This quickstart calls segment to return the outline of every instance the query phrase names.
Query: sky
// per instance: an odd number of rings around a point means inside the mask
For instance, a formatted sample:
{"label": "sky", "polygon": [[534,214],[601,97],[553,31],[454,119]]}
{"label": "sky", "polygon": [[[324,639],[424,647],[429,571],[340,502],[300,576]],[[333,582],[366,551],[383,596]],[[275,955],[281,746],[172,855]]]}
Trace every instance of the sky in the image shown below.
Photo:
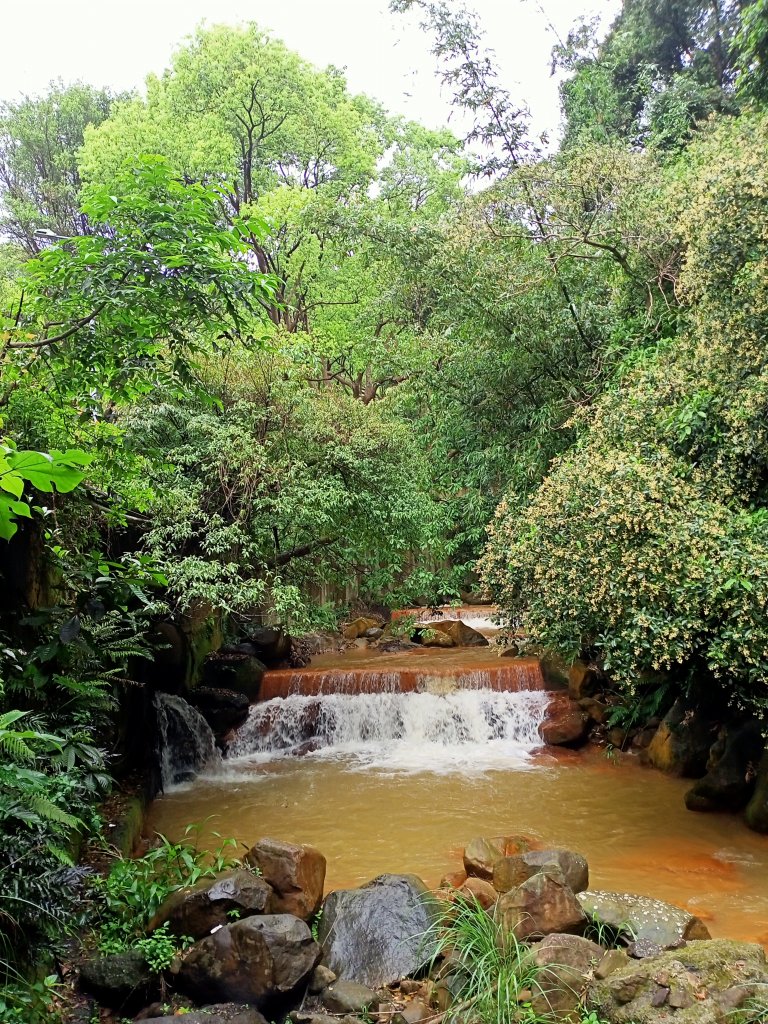
{"label": "sky", "polygon": [[[148,72],[162,73],[172,53],[201,22],[236,24],[252,20],[267,28],[310,61],[320,66],[331,64],[345,68],[351,89],[377,97],[388,109],[434,127],[448,123],[450,110],[446,95],[441,95],[427,36],[418,29],[415,18],[389,14],[386,0],[204,0],[0,0],[0,29],[4,42],[0,73],[0,100],[17,100],[21,94],[39,94],[52,79],[78,80],[119,90],[141,88]],[[469,0],[468,6],[477,11],[497,59],[501,80],[511,91],[515,101],[530,107],[533,132],[556,135],[559,119],[556,81],[549,74],[549,57],[558,32],[563,38],[579,15],[599,15],[606,28],[619,7],[619,0]]]}

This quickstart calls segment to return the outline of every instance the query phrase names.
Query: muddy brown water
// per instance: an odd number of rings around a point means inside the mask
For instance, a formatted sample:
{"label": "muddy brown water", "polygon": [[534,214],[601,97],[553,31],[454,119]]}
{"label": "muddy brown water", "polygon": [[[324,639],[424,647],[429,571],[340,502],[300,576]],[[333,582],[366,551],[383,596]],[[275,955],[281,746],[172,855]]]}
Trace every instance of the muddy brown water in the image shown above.
{"label": "muddy brown water", "polygon": [[[460,867],[462,847],[476,835],[530,834],[547,845],[570,847],[588,857],[591,887],[632,892],[665,899],[703,917],[713,935],[768,943],[768,838],[749,831],[736,815],[698,815],[684,809],[683,796],[690,783],[641,766],[633,755],[608,756],[594,748],[579,752],[499,747],[493,759],[486,759],[484,746],[467,746],[462,759],[445,758],[416,732],[404,757],[365,758],[345,747],[302,758],[274,754],[227,763],[222,773],[201,777],[158,798],[150,808],[147,828],[179,840],[189,822],[200,823],[200,841],[209,848],[217,844],[216,832],[248,846],[263,835],[315,845],[328,857],[327,890],[357,886],[384,872],[414,872],[435,887],[443,875]],[[354,651],[350,656],[321,659],[321,669],[393,668],[385,659]],[[411,715],[434,714],[435,696],[412,693],[402,696]],[[457,651],[432,654],[439,677],[449,664],[459,665]],[[486,667],[488,651],[462,652],[462,664]],[[376,700],[371,695],[345,696],[344,701]],[[418,669],[425,669],[429,661],[421,652]],[[509,700],[540,699],[519,693]],[[421,760],[413,758],[414,747],[420,747]],[[288,701],[316,699],[296,695]]]}

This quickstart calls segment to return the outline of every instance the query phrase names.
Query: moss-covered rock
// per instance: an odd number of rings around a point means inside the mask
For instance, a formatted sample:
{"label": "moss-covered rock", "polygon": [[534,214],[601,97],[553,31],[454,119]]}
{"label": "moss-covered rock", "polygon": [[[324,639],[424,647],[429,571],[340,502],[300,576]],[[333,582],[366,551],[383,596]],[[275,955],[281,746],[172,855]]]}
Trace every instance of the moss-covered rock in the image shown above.
{"label": "moss-covered rock", "polygon": [[632,962],[589,986],[588,1004],[606,1024],[666,1024],[673,1021],[677,1024],[726,1024],[734,1019],[733,1012],[745,1004],[768,980],[765,953],[759,945],[721,940],[695,941],[681,949],[668,951],[656,957]]}

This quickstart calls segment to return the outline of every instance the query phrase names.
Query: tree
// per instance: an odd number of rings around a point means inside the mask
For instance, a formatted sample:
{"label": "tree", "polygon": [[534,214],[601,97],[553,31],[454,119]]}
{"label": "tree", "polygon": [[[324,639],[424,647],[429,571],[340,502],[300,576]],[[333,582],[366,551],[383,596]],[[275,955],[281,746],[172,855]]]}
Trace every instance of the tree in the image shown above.
{"label": "tree", "polygon": [[46,243],[34,235],[40,228],[66,236],[88,233],[88,222],[79,205],[79,192],[82,184],[77,157],[88,126],[100,124],[107,118],[116,97],[107,90],[98,90],[84,84],[76,84],[66,87],[61,82],[52,84],[47,95],[38,98],[26,97],[17,102],[4,102],[0,108],[0,230],[16,242],[28,256],[37,254]]}

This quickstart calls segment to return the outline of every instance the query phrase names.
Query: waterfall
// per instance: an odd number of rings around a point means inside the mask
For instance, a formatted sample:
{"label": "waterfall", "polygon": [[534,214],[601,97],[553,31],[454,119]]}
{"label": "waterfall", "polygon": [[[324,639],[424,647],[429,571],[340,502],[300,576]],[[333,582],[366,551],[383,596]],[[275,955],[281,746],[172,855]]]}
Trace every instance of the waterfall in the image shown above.
{"label": "waterfall", "polygon": [[221,764],[221,756],[216,746],[214,735],[204,718],[181,697],[158,692],[153,700],[157,713],[159,740],[159,757],[162,786],[165,791],[173,786],[189,780],[205,769],[215,768]]}
{"label": "waterfall", "polygon": [[336,693],[323,696],[291,695],[255,705],[228,750],[228,758],[267,759],[302,754],[315,758],[348,758],[362,767],[379,767],[397,770],[468,770],[510,766],[510,760],[525,761],[530,751],[542,744],[538,732],[550,695],[540,691],[509,692],[485,690],[458,690],[444,694],[421,692]]}

